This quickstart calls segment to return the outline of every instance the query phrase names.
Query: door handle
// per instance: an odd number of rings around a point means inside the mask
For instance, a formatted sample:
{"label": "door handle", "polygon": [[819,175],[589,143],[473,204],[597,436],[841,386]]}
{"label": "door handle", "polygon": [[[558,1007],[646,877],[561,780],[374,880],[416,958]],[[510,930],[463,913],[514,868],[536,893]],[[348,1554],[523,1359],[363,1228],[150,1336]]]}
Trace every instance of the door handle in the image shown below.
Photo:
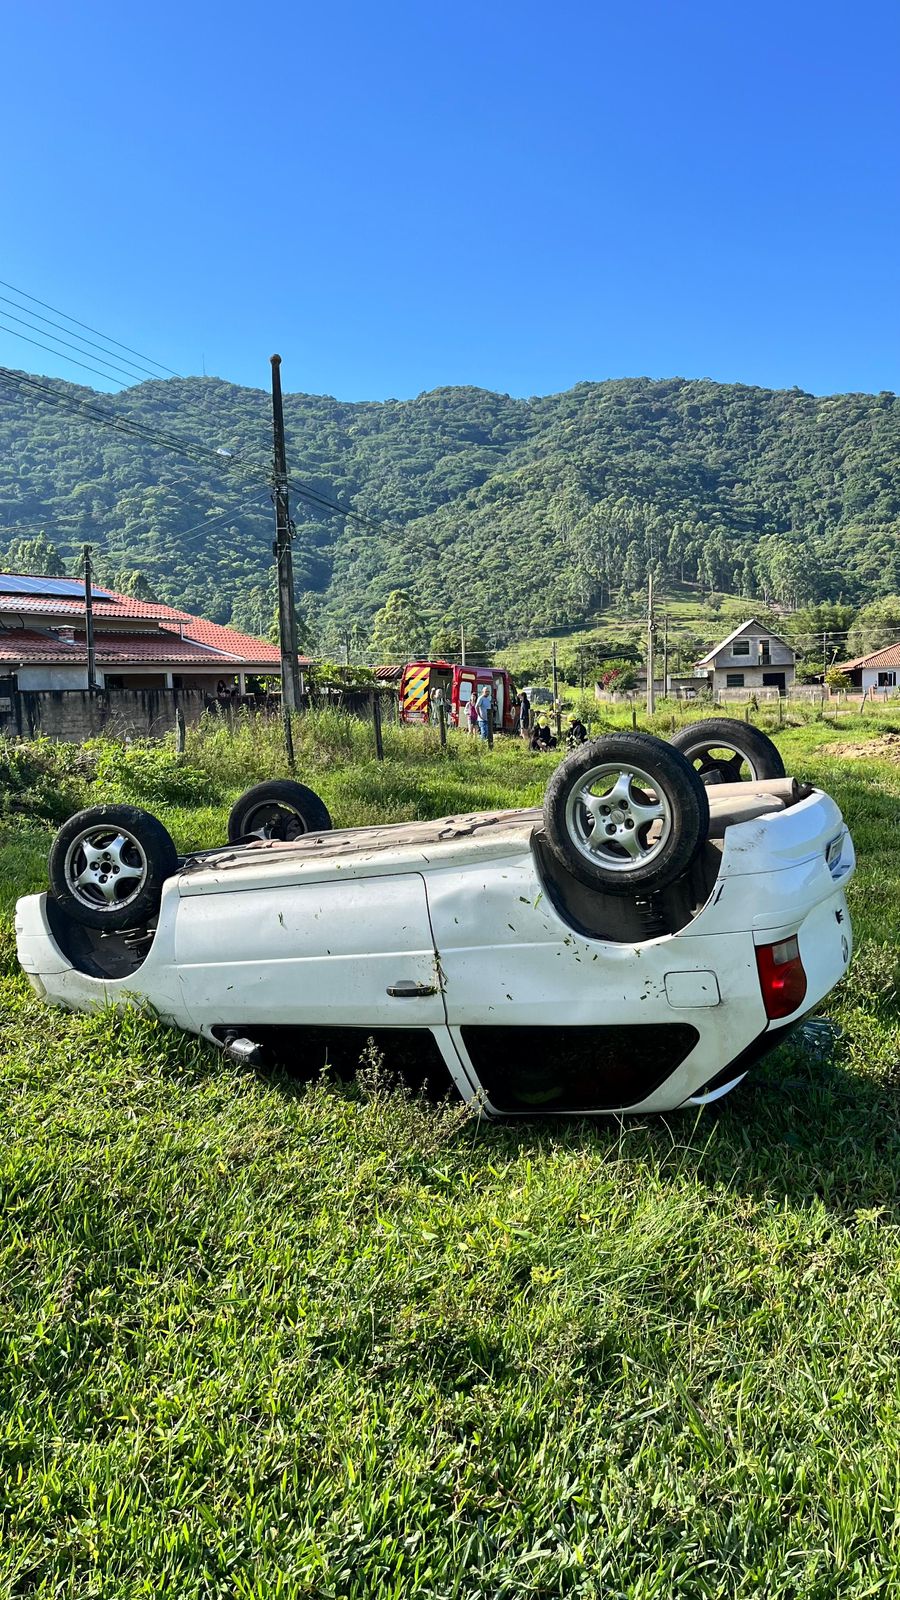
{"label": "door handle", "polygon": [[414,998],[432,996],[438,992],[436,986],[416,982],[409,980],[404,980],[392,985],[388,986],[386,991],[388,996],[395,998]]}

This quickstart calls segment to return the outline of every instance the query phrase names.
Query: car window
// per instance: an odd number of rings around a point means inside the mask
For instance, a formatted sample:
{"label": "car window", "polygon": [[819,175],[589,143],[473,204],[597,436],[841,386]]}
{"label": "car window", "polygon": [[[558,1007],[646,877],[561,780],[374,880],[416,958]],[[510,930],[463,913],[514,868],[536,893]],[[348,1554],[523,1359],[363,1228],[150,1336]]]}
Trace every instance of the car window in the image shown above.
{"label": "car window", "polygon": [[460,1033],[472,1064],[491,1105],[499,1111],[592,1111],[616,1108],[639,1102],[659,1086],[688,1055],[700,1037],[696,1029],[686,1023],[628,1025],[541,1027],[464,1026]]}

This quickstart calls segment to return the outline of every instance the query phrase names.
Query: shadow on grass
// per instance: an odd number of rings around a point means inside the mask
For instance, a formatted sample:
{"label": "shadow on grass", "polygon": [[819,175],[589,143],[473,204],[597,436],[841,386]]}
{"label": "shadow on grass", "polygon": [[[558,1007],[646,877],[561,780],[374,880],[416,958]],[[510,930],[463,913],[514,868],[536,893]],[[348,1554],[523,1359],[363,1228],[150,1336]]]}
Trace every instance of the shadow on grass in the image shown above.
{"label": "shadow on grass", "polygon": [[[697,1181],[716,1193],[726,1190],[770,1203],[819,1201],[844,1217],[859,1211],[883,1210],[900,1220],[900,1076],[873,1077],[844,1065],[845,1044],[838,1038],[830,1051],[825,1030],[820,1030],[813,1045],[803,1031],[754,1072],[729,1097],[713,1106],[654,1116],[578,1118],[528,1118],[492,1122],[471,1111],[461,1119],[451,1140],[453,1165],[470,1170],[485,1165],[513,1170],[520,1161],[572,1151],[582,1158],[593,1150],[599,1162],[622,1162],[632,1169],[644,1161],[657,1186]],[[423,1084],[424,1074],[394,1074],[389,1059],[378,1092],[395,1098],[394,1118],[402,1123],[404,1102],[417,1101],[417,1115],[411,1117],[409,1159],[416,1160],[414,1125],[422,1133],[421,1097],[430,1098],[436,1118],[449,1094],[446,1081],[436,1077]],[[324,1076],[319,1068],[308,1071],[283,1066],[258,1072],[258,1080],[288,1099],[303,1095]],[[335,1094],[361,1100],[367,1099],[366,1073],[343,1069],[341,1075],[323,1074]]]}

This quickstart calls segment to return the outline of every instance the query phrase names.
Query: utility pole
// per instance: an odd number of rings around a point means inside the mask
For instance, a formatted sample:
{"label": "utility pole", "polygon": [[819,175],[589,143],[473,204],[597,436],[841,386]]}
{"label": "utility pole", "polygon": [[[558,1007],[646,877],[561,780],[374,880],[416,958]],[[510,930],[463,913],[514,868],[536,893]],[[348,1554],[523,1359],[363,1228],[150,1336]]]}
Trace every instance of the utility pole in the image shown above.
{"label": "utility pole", "polygon": [[83,549],[83,567],[84,581],[87,673],[88,691],[93,692],[96,687],[96,670],[93,613],[91,545],[84,544]]}
{"label": "utility pole", "polygon": [[465,631],[464,623],[460,622],[460,643],[461,663],[462,667],[466,665],[466,654]]}
{"label": "utility pole", "polygon": [[557,742],[561,736],[561,715],[559,706],[557,656],[557,647],[555,639],[552,645],[552,684]]}
{"label": "utility pole", "polygon": [[669,697],[669,670],[668,663],[669,659],[668,644],[668,616],[665,612],[663,620],[664,624],[663,667],[663,689],[664,697]]}
{"label": "utility pole", "polygon": [[273,355],[271,359],[274,456],[274,498],[276,526],[276,539],[273,547],[277,568],[279,641],[281,657],[282,691],[282,707],[286,719],[299,710],[300,698],[297,627],[294,595],[290,521],[280,366],[280,355]]}
{"label": "utility pole", "polygon": [[653,605],[653,576],[651,568],[648,578],[648,609],[647,632],[647,686],[646,707],[648,715],[652,715],[655,710],[654,665],[654,630]]}

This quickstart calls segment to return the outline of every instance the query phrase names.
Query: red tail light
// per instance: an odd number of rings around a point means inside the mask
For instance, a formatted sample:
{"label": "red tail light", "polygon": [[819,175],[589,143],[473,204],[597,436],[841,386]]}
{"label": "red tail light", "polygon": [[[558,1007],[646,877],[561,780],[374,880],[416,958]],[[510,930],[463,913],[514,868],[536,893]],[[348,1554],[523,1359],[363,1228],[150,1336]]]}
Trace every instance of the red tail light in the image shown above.
{"label": "red tail light", "polygon": [[767,1017],[771,1020],[783,1018],[795,1012],[804,1001],[807,991],[807,979],[802,963],[797,938],[793,936],[773,944],[757,946],[755,952],[763,1001]]}

